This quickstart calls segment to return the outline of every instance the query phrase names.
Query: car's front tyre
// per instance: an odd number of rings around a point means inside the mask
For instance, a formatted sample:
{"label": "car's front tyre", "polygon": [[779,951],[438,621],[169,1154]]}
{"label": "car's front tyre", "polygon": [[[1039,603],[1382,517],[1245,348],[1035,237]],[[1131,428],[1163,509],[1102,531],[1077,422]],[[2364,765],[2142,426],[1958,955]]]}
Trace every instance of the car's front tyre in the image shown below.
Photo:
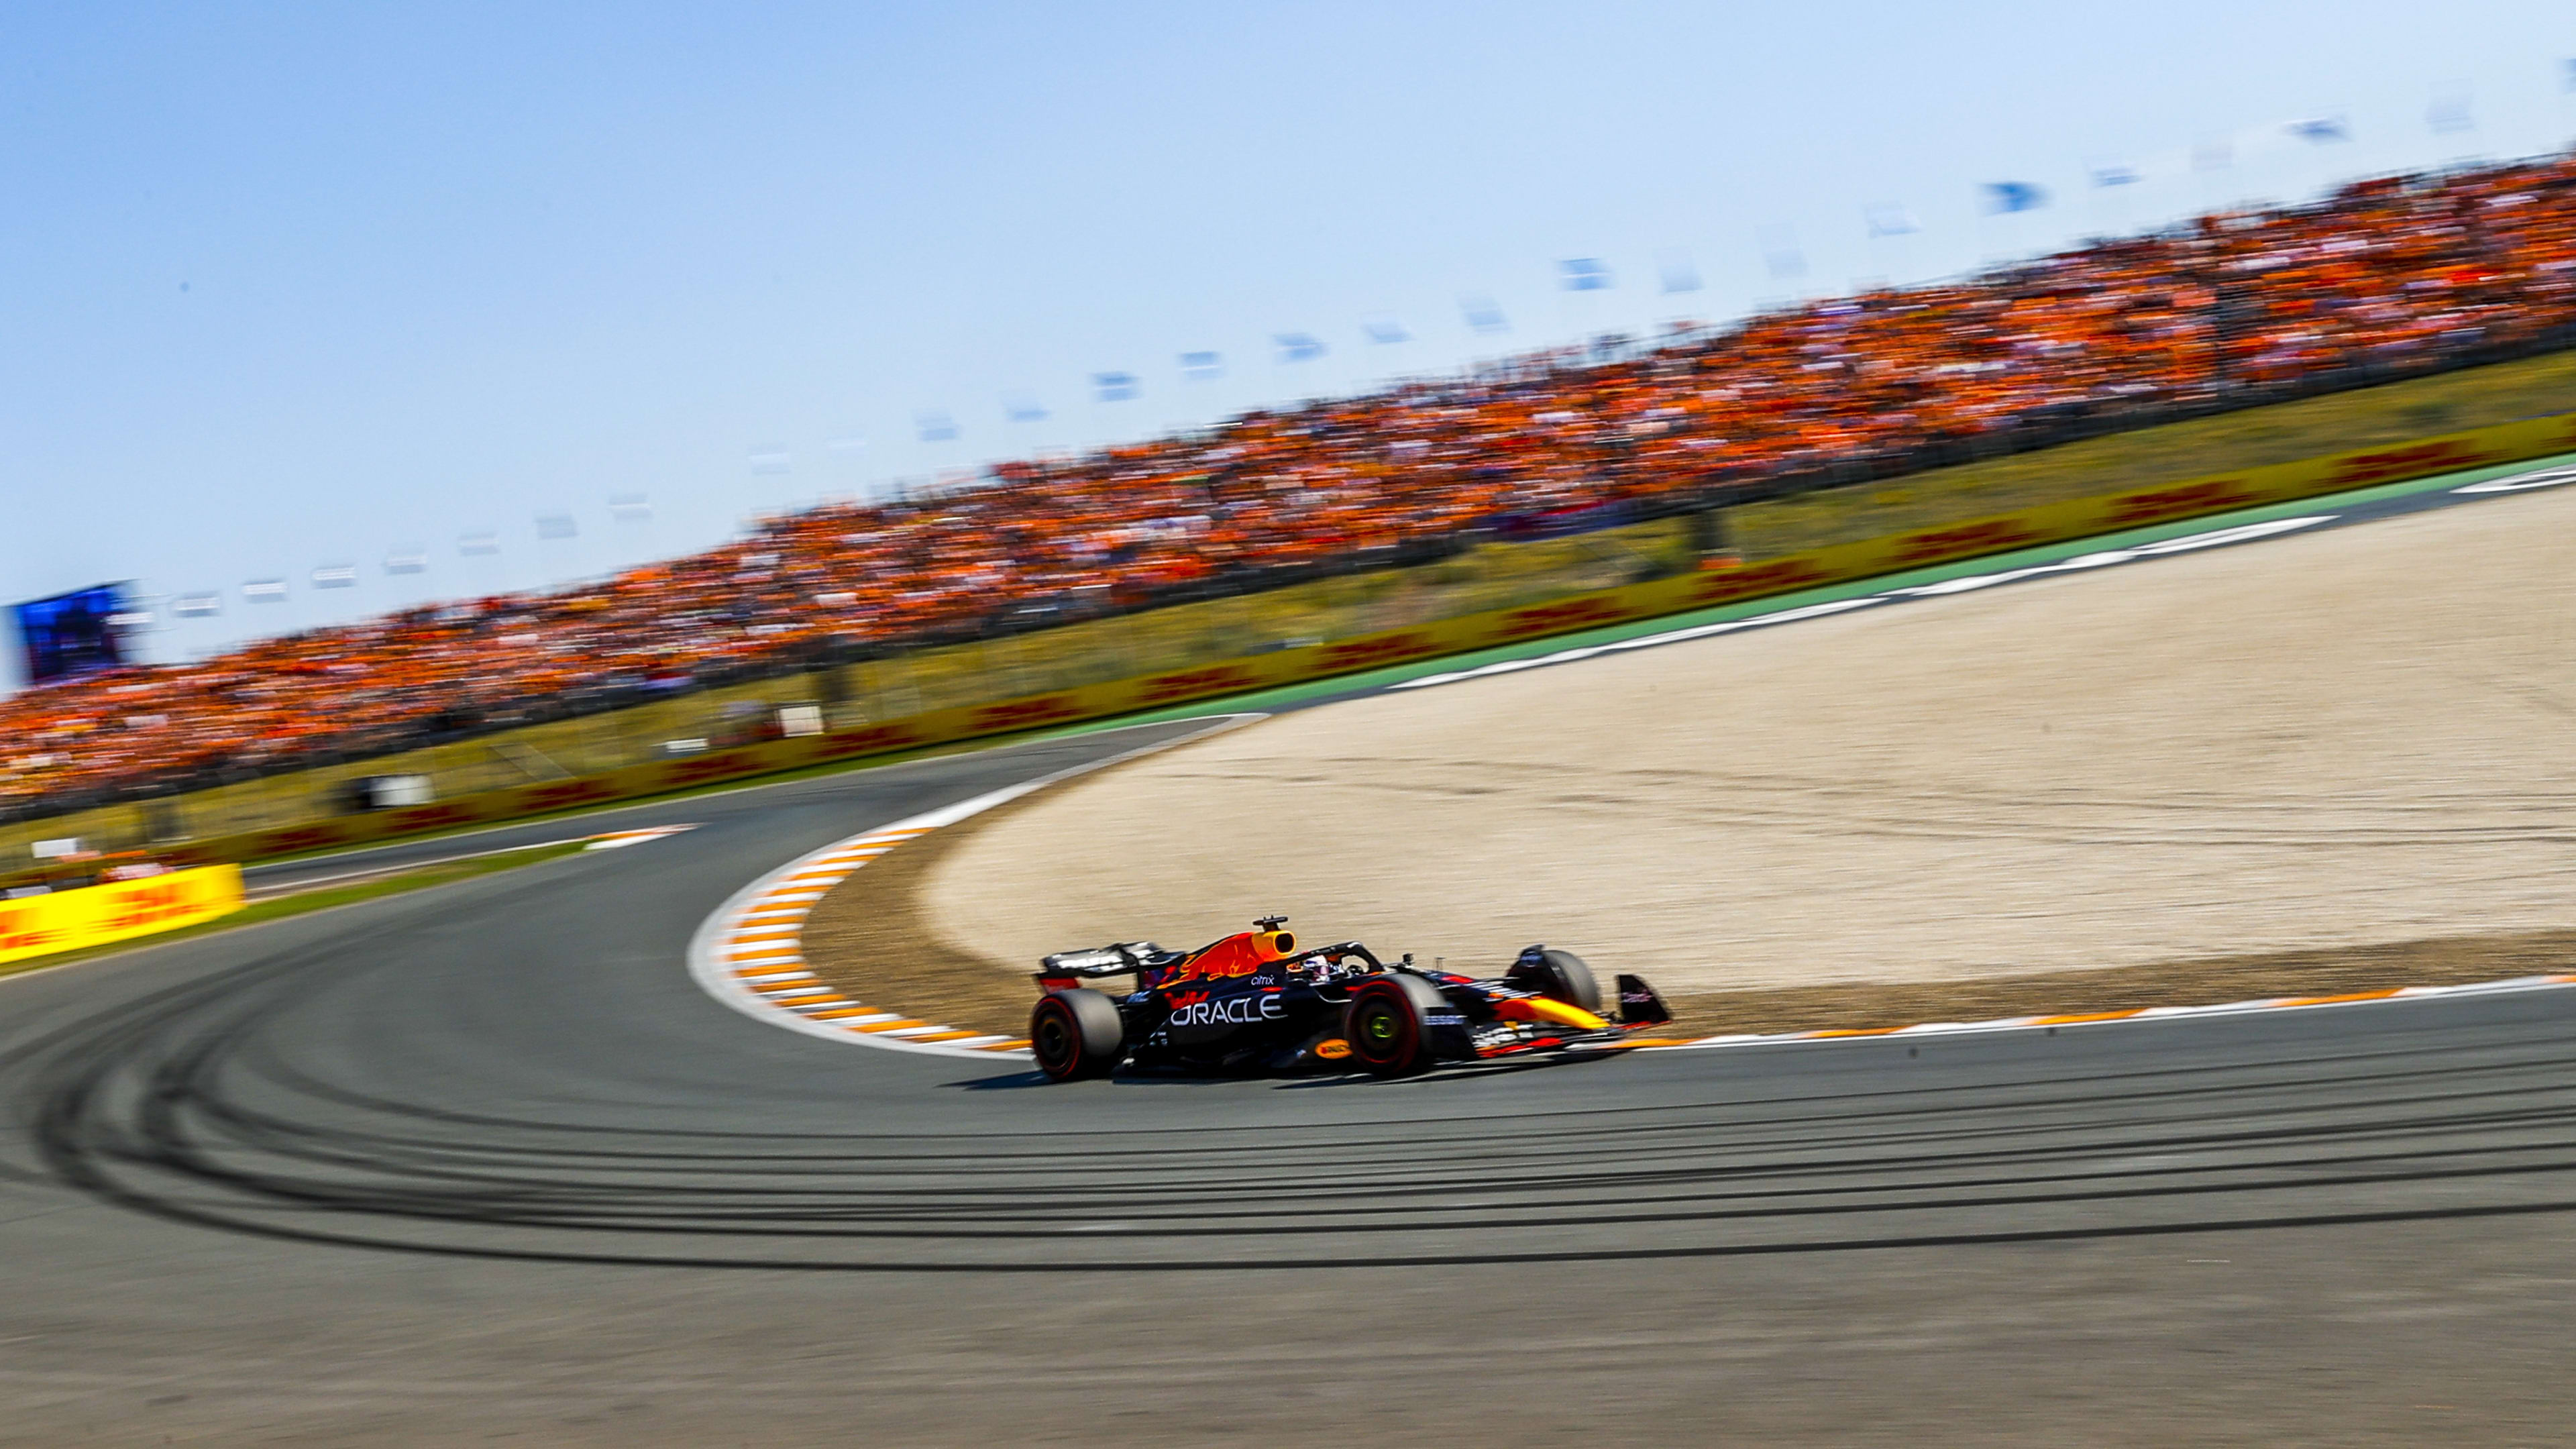
{"label": "car's front tyre", "polygon": [[1047,993],[1033,1009],[1028,1032],[1032,1054],[1040,1070],[1053,1082],[1108,1075],[1123,1057],[1124,1025],[1115,1005],[1104,993],[1082,987]]}
{"label": "car's front tyre", "polygon": [[1545,949],[1537,962],[1525,967],[1516,967],[1512,975],[1515,983],[1550,998],[1598,1015],[1603,1007],[1603,994],[1587,963],[1572,952],[1556,949]]}

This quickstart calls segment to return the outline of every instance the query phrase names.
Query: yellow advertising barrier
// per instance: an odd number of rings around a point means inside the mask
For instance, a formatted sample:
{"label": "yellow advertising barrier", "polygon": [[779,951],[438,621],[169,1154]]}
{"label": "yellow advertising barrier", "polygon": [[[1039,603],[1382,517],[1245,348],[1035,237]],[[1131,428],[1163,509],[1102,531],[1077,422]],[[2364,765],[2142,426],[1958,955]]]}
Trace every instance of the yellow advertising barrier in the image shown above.
{"label": "yellow advertising barrier", "polygon": [[1879,576],[1958,560],[2369,486],[2576,451],[2576,414],[2561,414],[2397,445],[2250,469],[1775,557],[1744,567],[1661,580],[1120,681],[978,706],[962,706],[826,734],[632,766],[602,774],[205,841],[162,853],[175,862],[256,860],[627,800],[807,766],[1116,716]]}
{"label": "yellow advertising barrier", "polygon": [[244,900],[240,867],[227,864],[172,872],[139,880],[103,884],[0,902],[0,963],[139,937],[214,919],[241,908]]}

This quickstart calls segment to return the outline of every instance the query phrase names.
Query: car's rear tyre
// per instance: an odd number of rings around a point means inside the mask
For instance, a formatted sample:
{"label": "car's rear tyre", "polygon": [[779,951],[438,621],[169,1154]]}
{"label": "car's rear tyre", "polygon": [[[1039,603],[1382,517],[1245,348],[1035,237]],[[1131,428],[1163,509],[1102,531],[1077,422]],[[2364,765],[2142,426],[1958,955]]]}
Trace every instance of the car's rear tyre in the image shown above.
{"label": "car's rear tyre", "polygon": [[1568,951],[1549,949],[1544,951],[1540,965],[1530,973],[1534,987],[1543,995],[1598,1015],[1604,1002],[1600,987],[1587,965],[1581,958]]}
{"label": "car's rear tyre", "polygon": [[1105,994],[1082,987],[1050,992],[1033,1008],[1028,1035],[1038,1067],[1050,1079],[1057,1082],[1108,1075],[1122,1057],[1124,1025],[1115,1005]]}
{"label": "car's rear tyre", "polygon": [[1398,1077],[1420,1072],[1432,1064],[1425,1018],[1428,1013],[1447,1009],[1444,997],[1426,981],[1410,975],[1388,975],[1371,978],[1356,987],[1346,1011],[1344,1037],[1351,1045],[1351,1059],[1364,1070],[1382,1077]]}

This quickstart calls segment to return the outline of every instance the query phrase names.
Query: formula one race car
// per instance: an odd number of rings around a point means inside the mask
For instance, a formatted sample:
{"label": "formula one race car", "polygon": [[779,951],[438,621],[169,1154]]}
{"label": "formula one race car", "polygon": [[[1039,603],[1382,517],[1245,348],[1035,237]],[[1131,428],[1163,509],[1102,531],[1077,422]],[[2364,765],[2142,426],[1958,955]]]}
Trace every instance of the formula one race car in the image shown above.
{"label": "formula one race car", "polygon": [[[1037,1065],[1054,1081],[1106,1075],[1123,1064],[1207,1071],[1266,1072],[1357,1068],[1381,1076],[1404,1076],[1439,1065],[1543,1052],[1576,1053],[1625,1046],[1629,1033],[1671,1020],[1662,999],[1638,976],[1619,975],[1616,1021],[1601,1016],[1601,993],[1584,961],[1569,952],[1532,945],[1499,978],[1483,979],[1419,968],[1410,955],[1389,967],[1357,941],[1301,950],[1279,916],[1192,952],[1169,952],[1145,940],[1047,956],[1036,974],[1041,991],[1028,1032]],[[1084,981],[1132,976],[1135,990],[1118,997],[1086,986]]]}

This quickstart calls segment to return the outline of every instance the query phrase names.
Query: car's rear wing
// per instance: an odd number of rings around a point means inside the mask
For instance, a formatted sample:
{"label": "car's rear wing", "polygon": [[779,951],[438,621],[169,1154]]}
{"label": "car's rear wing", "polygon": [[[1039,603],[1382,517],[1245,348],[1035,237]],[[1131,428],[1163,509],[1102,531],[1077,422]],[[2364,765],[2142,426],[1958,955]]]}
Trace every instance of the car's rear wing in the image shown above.
{"label": "car's rear wing", "polygon": [[1084,980],[1135,974],[1149,962],[1170,955],[1152,941],[1138,941],[1082,950],[1051,954],[1042,959],[1041,969],[1033,974],[1044,990],[1069,989]]}

